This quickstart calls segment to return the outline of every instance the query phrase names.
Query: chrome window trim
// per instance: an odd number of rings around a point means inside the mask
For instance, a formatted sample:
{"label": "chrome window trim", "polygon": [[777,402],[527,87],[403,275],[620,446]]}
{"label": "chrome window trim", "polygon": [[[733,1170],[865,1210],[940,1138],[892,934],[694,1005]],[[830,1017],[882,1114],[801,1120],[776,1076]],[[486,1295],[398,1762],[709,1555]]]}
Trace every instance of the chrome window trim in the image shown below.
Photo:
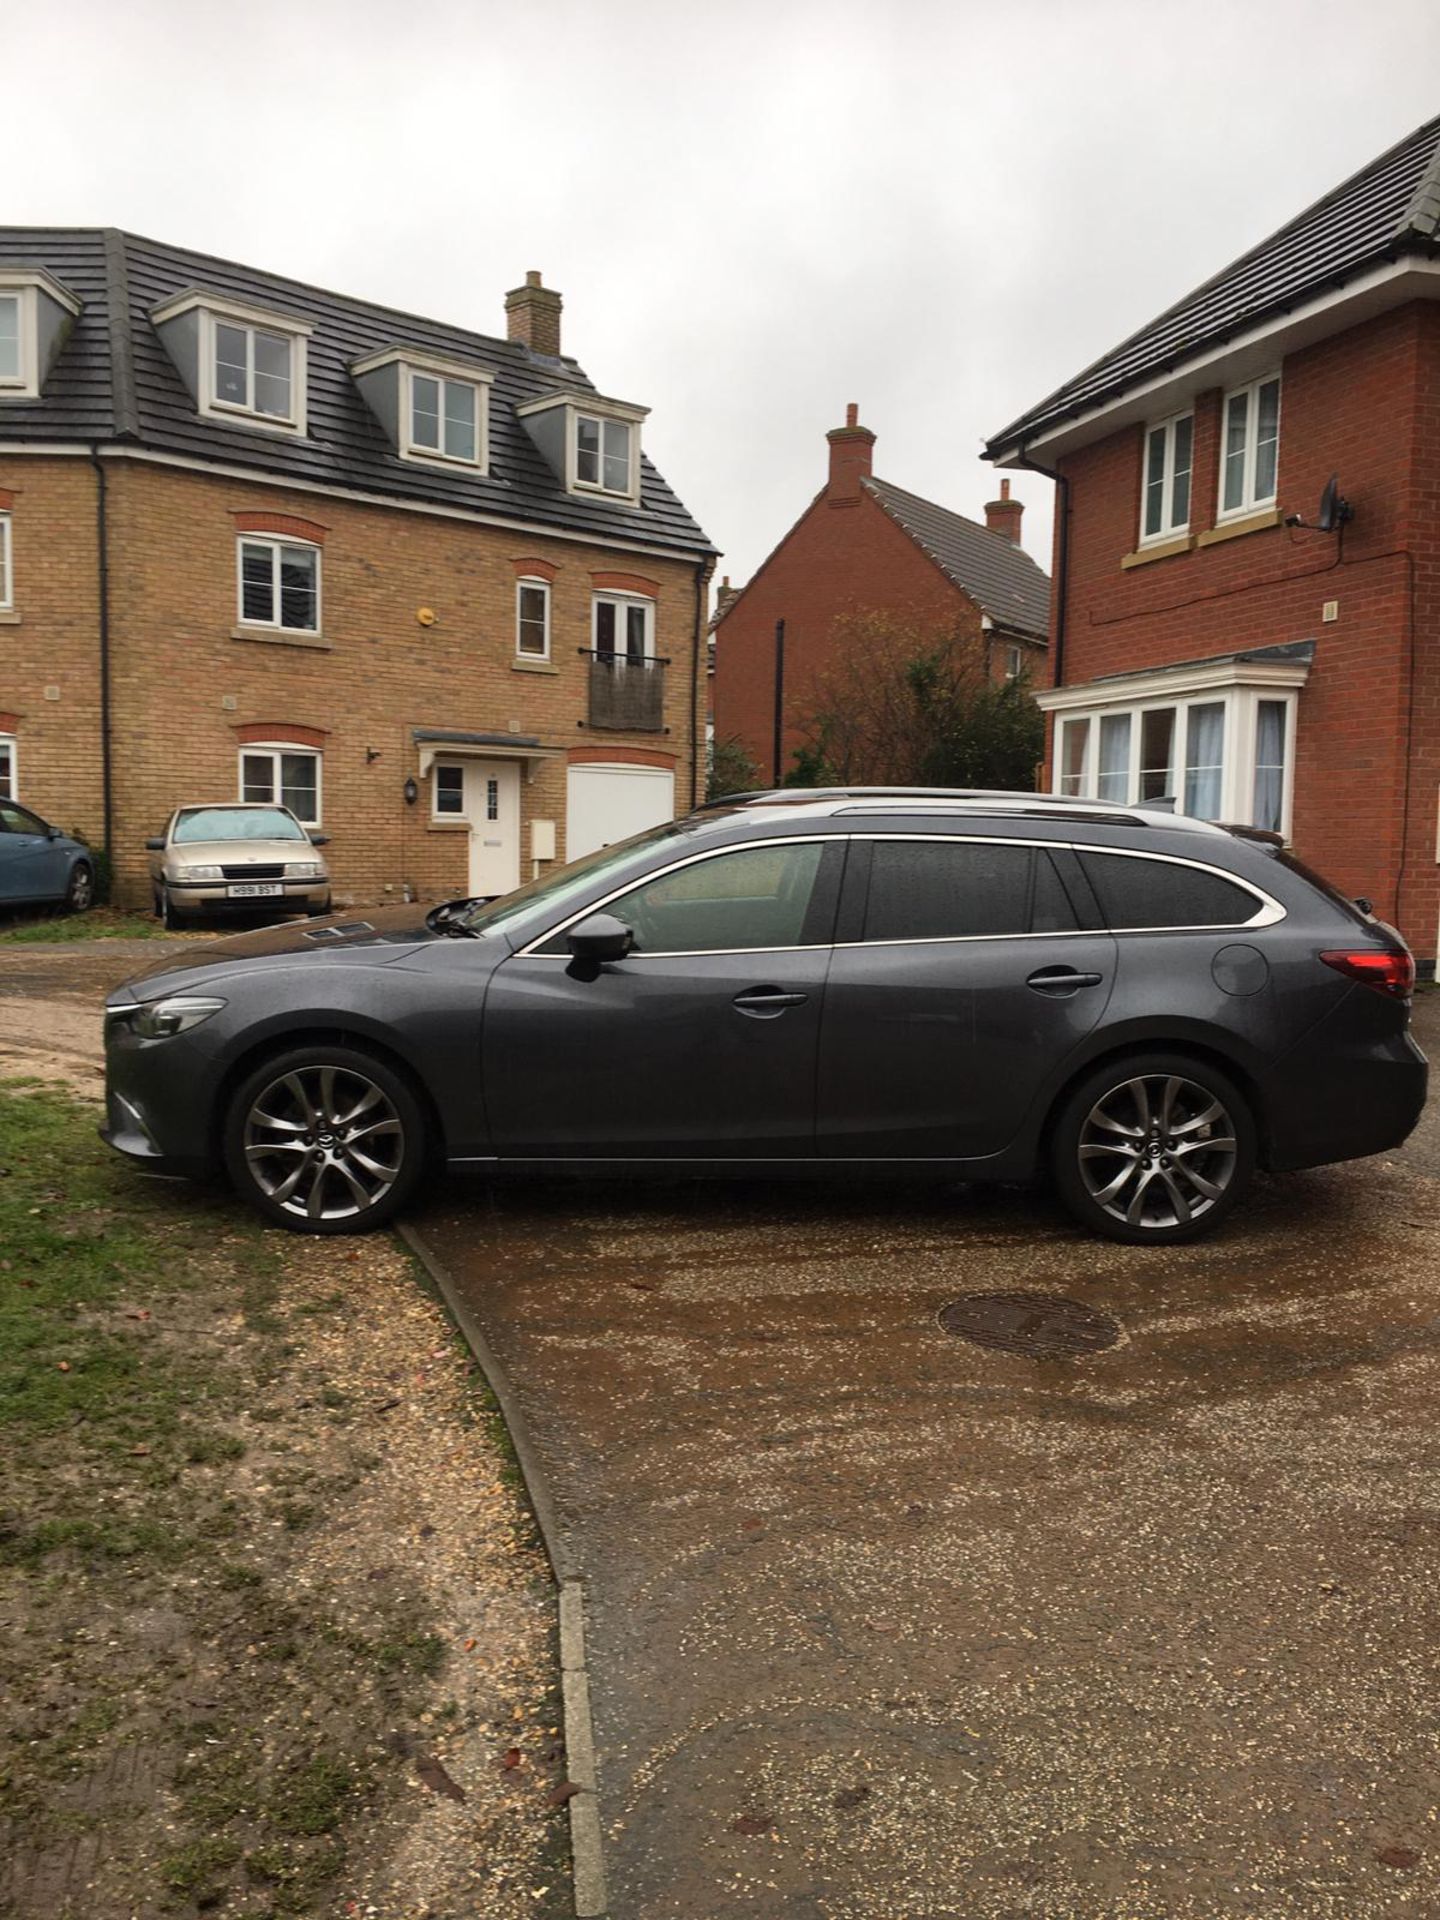
{"label": "chrome window trim", "polygon": [[1045,940],[1181,933],[1219,933],[1262,930],[1286,919],[1286,908],[1249,880],[1200,860],[1143,849],[1113,848],[1075,841],[988,834],[841,832],[762,837],[694,853],[619,887],[535,937],[512,956],[571,963],[572,955],[538,953],[537,948],[556,938],[583,919],[602,911],[634,889],[684,868],[726,854],[779,845],[864,841],[1010,846],[1080,854],[1093,853],[1160,862],[1196,870],[1241,888],[1259,902],[1256,914],[1244,922],[1135,928],[1102,927],[1025,933],[929,936],[888,940],[864,940],[793,946],[638,952],[625,957],[633,961],[755,954],[848,950],[861,947],[966,944],[988,941]]}

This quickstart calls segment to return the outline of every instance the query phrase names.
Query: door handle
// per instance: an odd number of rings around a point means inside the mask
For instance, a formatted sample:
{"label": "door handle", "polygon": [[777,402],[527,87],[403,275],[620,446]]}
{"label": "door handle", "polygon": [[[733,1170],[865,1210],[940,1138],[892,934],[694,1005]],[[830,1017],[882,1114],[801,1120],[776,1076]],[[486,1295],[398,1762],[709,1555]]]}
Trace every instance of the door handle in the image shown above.
{"label": "door handle", "polygon": [[1081,972],[1065,966],[1056,966],[1039,970],[1028,977],[1027,984],[1031,989],[1057,997],[1067,997],[1082,988],[1095,986],[1102,983],[1103,976],[1096,972]]}
{"label": "door handle", "polygon": [[773,1018],[791,1007],[806,1004],[809,994],[765,986],[746,990],[735,996],[732,1003],[739,1012],[753,1018]]}

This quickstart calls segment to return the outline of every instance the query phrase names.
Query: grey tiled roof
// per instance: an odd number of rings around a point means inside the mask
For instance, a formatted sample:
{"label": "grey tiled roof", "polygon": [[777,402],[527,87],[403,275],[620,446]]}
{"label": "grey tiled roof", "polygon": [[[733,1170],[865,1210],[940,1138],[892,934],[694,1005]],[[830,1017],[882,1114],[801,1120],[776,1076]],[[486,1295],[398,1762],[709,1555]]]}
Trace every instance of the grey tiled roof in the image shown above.
{"label": "grey tiled roof", "polygon": [[1142,381],[1181,366],[1193,355],[1355,276],[1405,254],[1434,255],[1440,246],[1440,117],[1426,123],[995,435],[987,447],[988,458],[1000,458],[1048,429],[1128,390]]}
{"label": "grey tiled roof", "polygon": [[1047,636],[1051,581],[1034,559],[1008,537],[877,478],[868,476],[862,483],[891,517],[916,541],[949,578],[964,590],[996,624],[1037,638]]}
{"label": "grey tiled roof", "polygon": [[[643,459],[639,509],[567,493],[515,416],[515,407],[558,389],[596,392],[575,360],[532,356],[524,346],[332,293],[290,279],[109,229],[0,229],[0,266],[42,266],[85,303],[38,401],[0,403],[0,438],[10,441],[123,441],[226,466],[255,468],[258,477],[289,478],[423,503],[433,503],[581,533],[601,544],[619,540],[699,555],[715,548],[649,460]],[[308,322],[307,434],[291,438],[200,415],[148,316],[158,304],[193,287]],[[490,471],[485,477],[402,461],[362,399],[347,368],[364,355],[404,344],[492,371]]]}

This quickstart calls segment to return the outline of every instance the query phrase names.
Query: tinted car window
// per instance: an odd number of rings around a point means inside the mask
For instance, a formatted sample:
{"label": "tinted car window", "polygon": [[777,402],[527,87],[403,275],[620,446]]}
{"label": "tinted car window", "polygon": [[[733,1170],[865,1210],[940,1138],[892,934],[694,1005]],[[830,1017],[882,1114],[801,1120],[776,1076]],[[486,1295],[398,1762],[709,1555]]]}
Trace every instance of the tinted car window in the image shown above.
{"label": "tinted car window", "polygon": [[820,842],[741,849],[690,865],[636,887],[606,909],[633,929],[635,951],[675,953],[796,946],[806,944],[806,925],[825,848]]}
{"label": "tinted car window", "polygon": [[863,938],[873,942],[994,936],[1028,932],[1073,930],[1077,922],[1049,855],[1029,848],[971,842],[920,842],[876,840],[873,844],[871,875]]}
{"label": "tinted car window", "polygon": [[1096,852],[1079,854],[1086,874],[1094,888],[1109,927],[1120,931],[1243,925],[1255,916],[1260,904],[1251,892],[1213,872],[1152,859]]}

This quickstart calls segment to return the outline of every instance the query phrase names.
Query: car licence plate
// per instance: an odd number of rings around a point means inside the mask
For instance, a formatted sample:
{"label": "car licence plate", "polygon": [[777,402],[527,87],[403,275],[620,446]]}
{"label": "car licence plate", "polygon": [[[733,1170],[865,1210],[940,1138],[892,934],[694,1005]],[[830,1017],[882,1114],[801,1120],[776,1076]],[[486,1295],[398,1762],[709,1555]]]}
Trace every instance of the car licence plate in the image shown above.
{"label": "car licence plate", "polygon": [[242,883],[227,886],[227,897],[234,899],[243,898],[281,896],[284,890],[280,883]]}

